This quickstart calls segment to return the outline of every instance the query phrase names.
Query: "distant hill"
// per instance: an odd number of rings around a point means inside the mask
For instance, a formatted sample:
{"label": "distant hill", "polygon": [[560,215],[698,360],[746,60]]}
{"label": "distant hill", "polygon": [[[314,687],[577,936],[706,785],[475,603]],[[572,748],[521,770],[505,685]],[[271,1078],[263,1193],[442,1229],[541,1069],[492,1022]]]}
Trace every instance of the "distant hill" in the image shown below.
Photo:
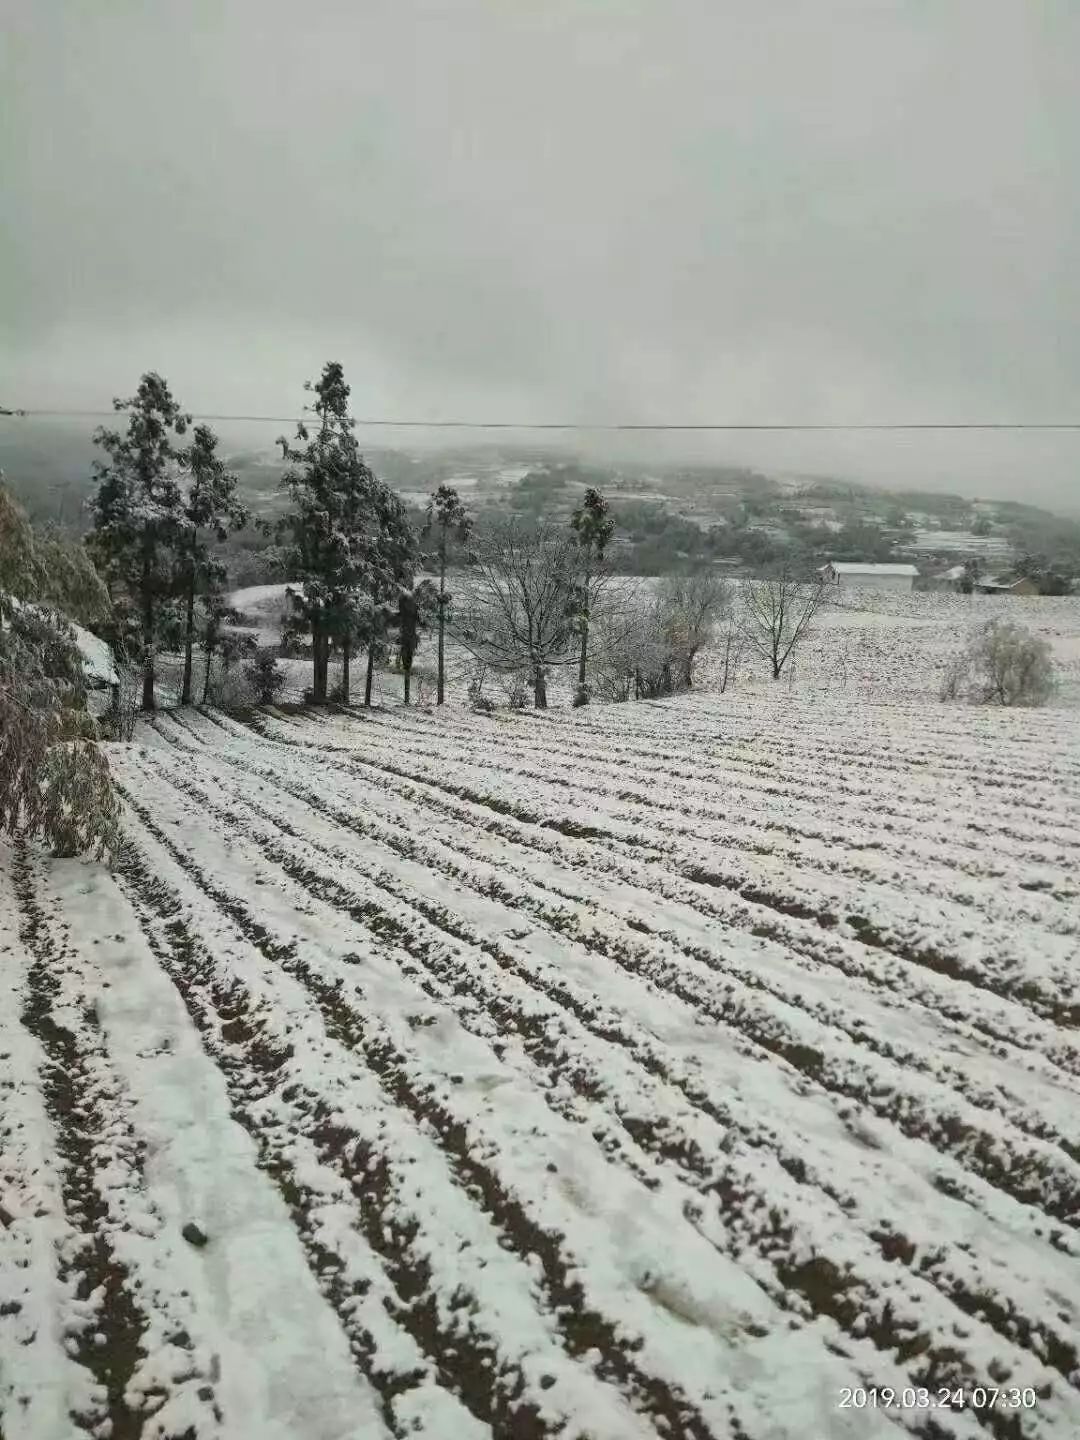
{"label": "distant hill", "polygon": [[[452,445],[365,445],[367,462],[419,513],[439,484],[454,485],[478,520],[511,514],[564,520],[593,485],[607,496],[620,527],[619,554],[626,567],[652,573],[690,562],[708,562],[754,569],[788,555],[810,564],[827,558],[881,560],[916,551],[927,559],[980,552],[1002,560],[1025,553],[1040,555],[1073,573],[1080,571],[1080,523],[1020,501],[989,501],[936,491],[883,488],[840,477],[795,473],[770,475],[747,466],[582,458],[560,443],[481,442]],[[0,415],[0,462],[7,484],[29,510],[32,520],[76,531],[85,528],[84,504],[91,492],[95,420]],[[256,513],[269,520],[282,513],[286,501],[279,485],[285,466],[269,426],[220,425],[221,450]],[[253,532],[238,543],[245,555],[244,584],[279,579],[277,570],[263,575],[257,553],[266,543]]]}

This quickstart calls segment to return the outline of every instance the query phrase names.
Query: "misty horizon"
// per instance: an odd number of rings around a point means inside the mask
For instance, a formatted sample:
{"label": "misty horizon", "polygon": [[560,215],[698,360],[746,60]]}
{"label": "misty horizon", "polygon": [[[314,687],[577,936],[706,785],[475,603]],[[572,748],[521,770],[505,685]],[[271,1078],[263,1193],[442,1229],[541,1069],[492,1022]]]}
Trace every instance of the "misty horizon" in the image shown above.
{"label": "misty horizon", "polygon": [[[600,423],[1038,423],[1075,421],[1080,379],[1080,109],[1075,84],[1080,12],[1063,0],[1031,10],[996,0],[918,11],[900,3],[734,6],[553,3],[534,13],[473,0],[337,7],[197,3],[176,14],[117,5],[90,11],[20,0],[8,24],[5,305],[0,320],[0,404],[37,409],[107,408],[149,369],[163,374],[186,409],[218,414],[294,414],[327,359],[343,362],[358,416],[410,419]],[[1080,433],[573,435],[582,453],[736,465],[1031,502],[1073,512],[1080,506]],[[407,432],[410,446],[455,444],[461,432]],[[544,431],[524,441],[561,447],[564,436]]]}

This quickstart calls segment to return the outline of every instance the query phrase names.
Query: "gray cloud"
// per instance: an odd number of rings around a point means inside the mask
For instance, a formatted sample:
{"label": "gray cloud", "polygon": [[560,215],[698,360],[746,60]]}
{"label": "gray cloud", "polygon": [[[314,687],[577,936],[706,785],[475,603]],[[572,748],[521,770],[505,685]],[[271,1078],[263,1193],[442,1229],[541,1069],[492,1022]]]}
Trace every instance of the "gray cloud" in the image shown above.
{"label": "gray cloud", "polygon": [[[188,406],[214,411],[295,409],[301,384],[330,355],[345,361],[360,412],[439,417],[691,420],[1059,419],[1080,411],[1080,14],[1073,1],[782,0],[548,0],[541,6],[495,0],[332,0],[167,4],[15,0],[6,46],[0,398],[5,404],[94,404],[131,389],[143,368],[162,369]],[[849,472],[1070,500],[1080,488],[1080,435],[1014,439],[715,441],[712,453],[808,470],[842,466]]]}

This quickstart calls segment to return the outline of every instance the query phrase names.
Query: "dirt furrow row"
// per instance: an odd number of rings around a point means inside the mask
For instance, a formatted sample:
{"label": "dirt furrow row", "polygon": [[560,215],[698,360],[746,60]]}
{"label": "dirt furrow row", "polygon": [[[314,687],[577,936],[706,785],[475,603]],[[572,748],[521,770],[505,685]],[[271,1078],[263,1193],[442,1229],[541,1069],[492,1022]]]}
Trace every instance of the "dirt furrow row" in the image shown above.
{"label": "dirt furrow row", "polygon": [[1035,1141],[1025,1149],[984,1127],[974,1106],[966,1118],[956,1113],[956,1106],[937,1107],[929,1093],[921,1101],[895,1076],[870,1072],[856,1059],[854,1041],[846,1058],[806,1037],[830,1029],[804,1011],[795,1010],[805,1034],[795,1030],[776,1006],[764,1006],[743,976],[729,979],[729,966],[700,947],[688,947],[652,935],[646,943],[575,922],[567,932],[569,938],[677,997],[710,1019],[734,1028],[826,1089],[865,1104],[913,1139],[924,1139],[956,1156],[971,1172],[1020,1202],[1037,1206],[1052,1218],[1072,1228],[1080,1226],[1080,1197],[1071,1159],[1057,1159],[1051,1146]]}
{"label": "dirt furrow row", "polygon": [[[563,1236],[537,1225],[522,1202],[504,1187],[495,1170],[482,1160],[466,1120],[441,1100],[438,1087],[411,1077],[407,1059],[370,1018],[344,1000],[340,988],[272,938],[240,903],[200,873],[129,794],[128,800],[146,827],[265,958],[301,984],[318,1010],[328,1035],[360,1058],[381,1086],[387,1102],[437,1138],[460,1188],[487,1218],[509,1254],[536,1257],[545,1309],[559,1316],[559,1342],[570,1359],[584,1362],[598,1378],[625,1394],[631,1408],[671,1434],[691,1440],[708,1440],[712,1431],[692,1403],[669,1384],[642,1370],[620,1328],[591,1307],[562,1250]],[[398,1320],[409,1328],[444,1382],[453,1385],[471,1410],[500,1436],[545,1435],[549,1428],[522,1397],[526,1380],[495,1339],[470,1319],[475,1306],[463,1293],[454,1327],[449,1329],[429,1291],[431,1272],[419,1258],[423,1237],[407,1219],[409,1183],[390,1152],[365,1155],[363,1165],[352,1168],[359,1138],[334,1119],[331,1104],[317,1096],[310,1113],[315,1129],[302,1113],[290,1115],[290,1128],[302,1129],[317,1147],[322,1162],[353,1182],[358,1199],[372,1201],[363,1179],[376,1164],[392,1177],[399,1209],[390,1229],[400,1256],[390,1247],[376,1208],[364,1233],[399,1292],[402,1285],[413,1304],[404,1306]]]}
{"label": "dirt furrow row", "polygon": [[[190,1355],[191,1339],[178,1324],[170,1330],[165,1296],[145,1294],[139,1278],[118,1254],[117,1230],[130,1227],[125,1206],[138,1205],[143,1159],[142,1144],[129,1123],[123,1087],[111,1070],[90,990],[80,990],[75,1003],[61,991],[68,958],[57,944],[37,895],[34,860],[25,844],[17,852],[14,874],[22,940],[31,957],[21,1022],[40,1044],[49,1064],[42,1080],[47,1110],[55,1128],[65,1214],[79,1240],[60,1257],[60,1274],[73,1296],[66,1339],[69,1354],[94,1377],[96,1398],[89,1410],[72,1415],[73,1424],[93,1435],[108,1433],[112,1440],[137,1440],[151,1423],[162,1440],[192,1440],[189,1426],[177,1431],[161,1414],[177,1388],[185,1391],[185,1403],[199,1413],[206,1435],[220,1433],[221,1413],[217,1406],[212,1379]],[[148,1376],[143,1371],[151,1319],[176,1350],[171,1384],[158,1373]]]}
{"label": "dirt furrow row", "polygon": [[[807,1213],[791,1179],[811,1184],[804,1161],[790,1154],[786,1159],[787,1177],[774,1172],[763,1189],[760,1174],[723,1156],[738,1126],[697,1091],[696,1102],[726,1128],[712,1137],[712,1153],[690,1140],[695,1127],[684,1118],[657,1124],[657,1117],[612,1100],[604,1072],[581,1057],[580,1033],[567,1045],[553,1043],[552,1024],[561,1014],[549,1011],[541,1026],[535,1007],[522,1009],[504,975],[494,988],[483,983],[430,935],[418,933],[372,899],[347,892],[326,873],[326,866],[305,867],[279,852],[271,856],[298,883],[369,928],[378,939],[402,947],[441,981],[443,994],[460,1005],[462,998],[483,1003],[500,1034],[520,1033],[535,1063],[553,1066],[590,1100],[604,1100],[638,1145],[677,1167],[691,1186],[720,1203],[725,1229],[744,1254],[755,1249],[775,1270],[774,1298],[790,1305],[795,1298],[812,1313],[827,1314],[846,1329],[870,1313],[881,1318],[866,1331],[877,1347],[896,1354],[901,1363],[919,1354],[918,1376],[941,1374],[935,1353],[920,1354],[926,1339],[917,1317],[927,1309],[917,1285],[905,1306],[902,1293],[891,1293],[888,1305],[848,1265],[842,1268],[819,1253],[812,1262],[796,1262],[791,1245],[794,1213]],[[1005,1340],[1042,1353],[1065,1376],[1075,1368],[1075,1353],[1055,1336],[1010,1308],[998,1307],[989,1320]],[[537,982],[504,947],[469,934],[463,923],[410,895],[408,899],[436,929],[480,948],[504,970],[534,986]],[[941,1269],[944,1254],[923,1253],[912,1275],[935,1284],[949,1300],[971,1315],[984,1308],[983,1296]],[[652,1079],[666,1086],[673,1081],[661,1062],[614,1026],[578,1004],[572,1008],[582,1025],[605,1041],[631,1045]],[[903,1236],[880,1226],[870,1237],[884,1258],[912,1264],[916,1247]],[[370,888],[396,894],[385,876],[367,877]],[[234,834],[244,821],[232,810],[221,818]],[[761,1134],[742,1133],[740,1141],[763,1145]],[[844,1216],[844,1197],[825,1186]],[[268,852],[268,835],[253,835],[261,851]],[[191,796],[204,808],[210,798],[200,792]],[[613,1147],[609,1152],[625,1163],[625,1152]],[[468,1026],[470,1012],[462,1008],[458,1017]],[[245,808],[259,811],[258,803],[245,799]],[[786,1208],[780,1196],[786,1190],[792,1201]],[[329,847],[315,845],[328,856]]]}

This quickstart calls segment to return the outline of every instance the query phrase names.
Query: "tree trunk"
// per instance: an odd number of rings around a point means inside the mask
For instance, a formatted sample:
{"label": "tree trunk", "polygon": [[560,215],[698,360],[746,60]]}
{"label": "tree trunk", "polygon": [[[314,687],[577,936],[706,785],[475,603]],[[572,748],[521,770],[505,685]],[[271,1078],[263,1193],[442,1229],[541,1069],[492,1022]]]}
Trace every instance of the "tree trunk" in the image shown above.
{"label": "tree trunk", "polygon": [[352,641],[351,636],[347,636],[343,639],[342,652],[342,669],[341,692],[342,703],[346,706],[350,704],[351,686],[350,672]]}
{"label": "tree trunk", "polygon": [[207,643],[205,651],[205,666],[202,699],[202,704],[207,705],[213,652],[213,647]]}
{"label": "tree trunk", "polygon": [[578,693],[583,704],[585,695],[587,656],[590,620],[590,612],[589,597],[591,576],[587,568],[585,578],[584,597],[582,611],[582,626],[578,673]]}
{"label": "tree trunk", "polygon": [[547,702],[546,682],[543,665],[537,664],[534,667],[534,706],[538,709],[547,709]]}
{"label": "tree trunk", "polygon": [[372,642],[368,647],[365,683],[365,695],[364,706],[370,709],[373,683],[375,655],[375,646]]}
{"label": "tree trunk", "polygon": [[194,556],[191,559],[187,584],[185,634],[184,662],[181,703],[186,706],[192,704],[192,676],[194,628],[195,582],[195,571]]}
{"label": "tree trunk", "polygon": [[412,661],[404,666],[404,705],[409,707],[410,701],[411,679]]}
{"label": "tree trunk", "polygon": [[440,570],[438,612],[437,671],[437,705],[443,705],[445,696],[444,687],[444,642],[445,620],[445,572],[446,566],[445,543],[445,529],[440,550]]}
{"label": "tree trunk", "polygon": [[144,712],[152,712],[155,708],[154,618],[153,597],[151,585],[151,573],[152,555],[148,542],[144,540],[143,551],[142,598],[143,677],[142,708]]}
{"label": "tree trunk", "polygon": [[320,616],[312,620],[313,675],[312,698],[314,704],[325,704],[327,695],[328,647],[328,637],[325,632],[322,617]]}

